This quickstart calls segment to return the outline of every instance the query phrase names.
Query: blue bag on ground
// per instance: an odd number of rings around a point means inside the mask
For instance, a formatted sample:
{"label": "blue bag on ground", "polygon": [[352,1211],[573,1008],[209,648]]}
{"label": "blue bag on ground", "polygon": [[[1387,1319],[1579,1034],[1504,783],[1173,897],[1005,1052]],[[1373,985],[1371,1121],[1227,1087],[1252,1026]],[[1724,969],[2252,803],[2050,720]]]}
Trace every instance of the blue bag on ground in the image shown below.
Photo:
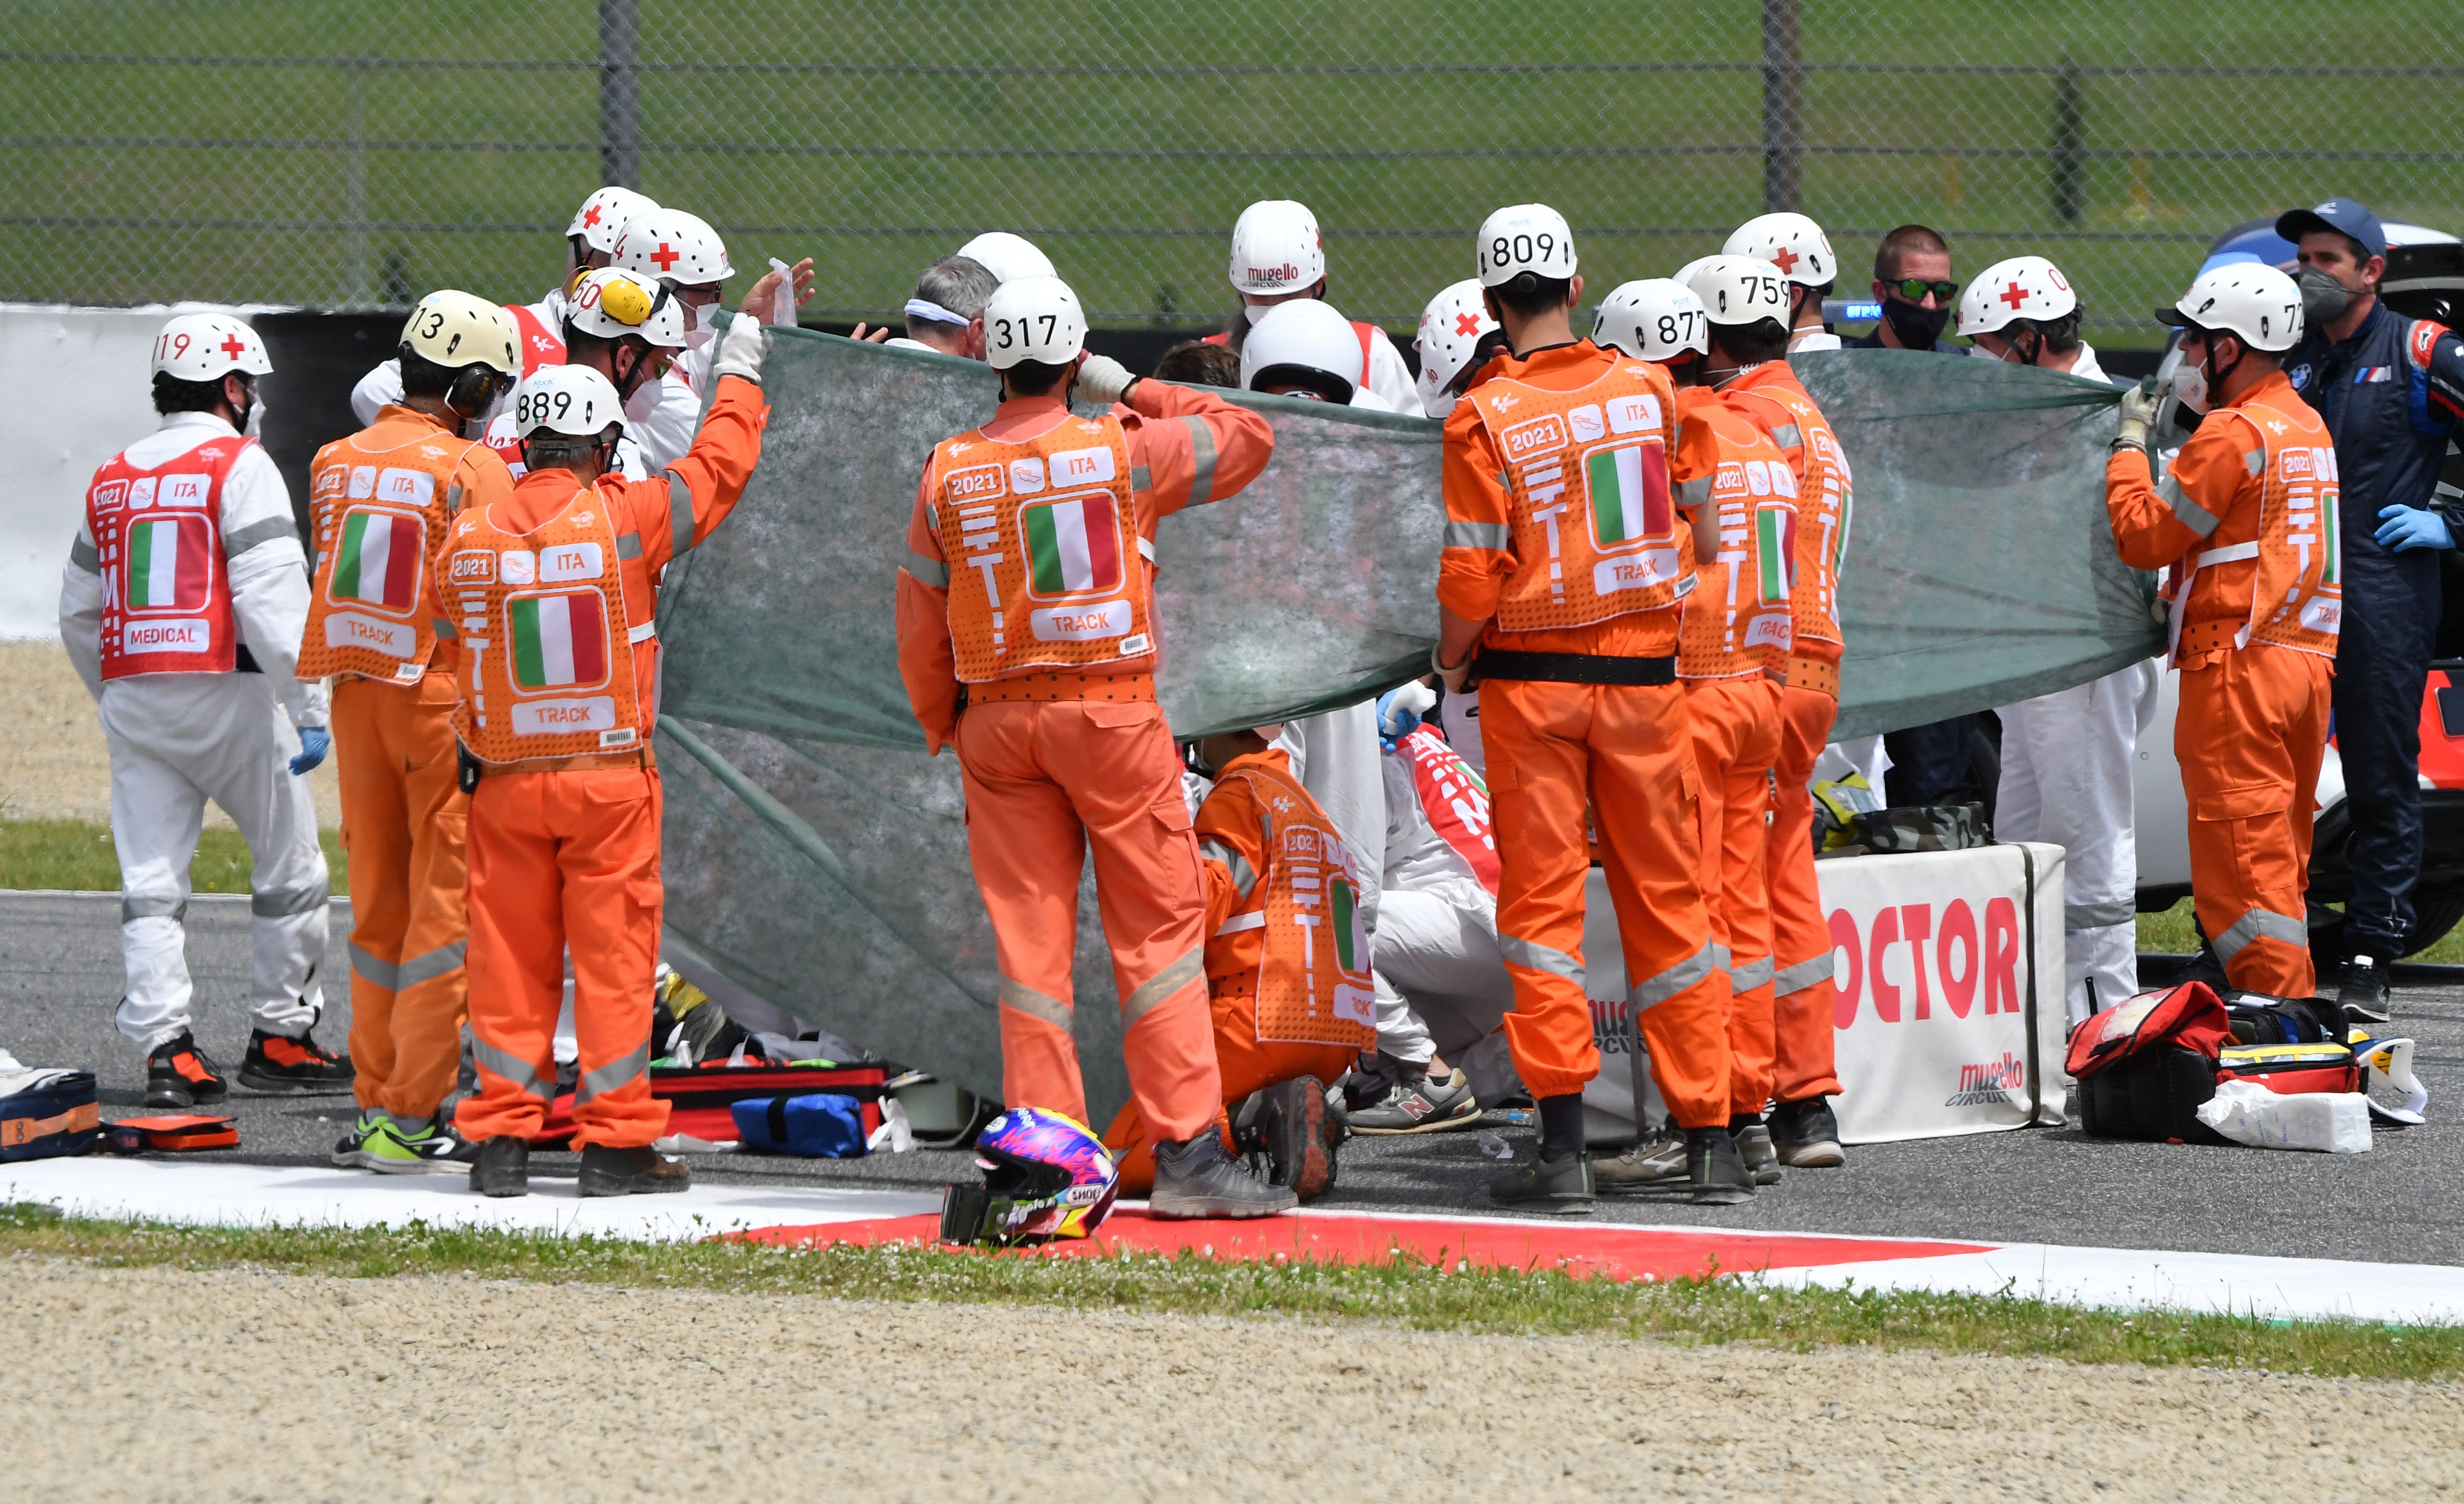
{"label": "blue bag on ground", "polygon": [[[97,1082],[92,1073],[75,1069],[0,1070],[0,1163],[85,1154],[101,1137]],[[11,1066],[15,1062],[0,1055]]]}
{"label": "blue bag on ground", "polygon": [[862,1104],[854,1098],[835,1093],[738,1101],[730,1108],[743,1145],[750,1150],[822,1158],[860,1157],[866,1155],[868,1139],[863,1121]]}

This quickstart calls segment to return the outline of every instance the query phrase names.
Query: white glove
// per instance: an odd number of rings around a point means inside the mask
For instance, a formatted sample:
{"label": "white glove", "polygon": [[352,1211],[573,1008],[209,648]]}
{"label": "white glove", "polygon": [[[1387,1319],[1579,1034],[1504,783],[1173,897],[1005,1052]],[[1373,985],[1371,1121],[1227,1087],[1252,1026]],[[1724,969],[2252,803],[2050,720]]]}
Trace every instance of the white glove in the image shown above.
{"label": "white glove", "polygon": [[1109,404],[1120,401],[1136,379],[1118,360],[1097,354],[1088,354],[1083,360],[1076,377],[1077,395],[1081,400]]}
{"label": "white glove", "polygon": [[766,338],[759,321],[737,313],[719,338],[712,369],[713,378],[732,375],[759,382],[766,348]]}
{"label": "white glove", "polygon": [[1463,694],[1470,674],[1475,652],[1467,648],[1461,663],[1450,667],[1440,661],[1441,645],[1433,644],[1431,652],[1431,667],[1439,676],[1449,695]]}
{"label": "white glove", "polygon": [[2118,431],[2112,447],[2130,447],[2145,451],[2149,433],[2158,409],[2158,399],[2136,388],[2131,388],[2123,393],[2121,400]]}

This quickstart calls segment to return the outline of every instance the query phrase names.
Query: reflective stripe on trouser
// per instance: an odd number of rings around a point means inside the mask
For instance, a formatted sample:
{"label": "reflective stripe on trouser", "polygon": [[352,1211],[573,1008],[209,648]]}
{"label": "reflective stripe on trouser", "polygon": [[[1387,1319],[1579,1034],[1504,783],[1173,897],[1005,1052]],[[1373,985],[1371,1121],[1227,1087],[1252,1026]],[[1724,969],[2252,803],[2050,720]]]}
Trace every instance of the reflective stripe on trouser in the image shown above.
{"label": "reflective stripe on trouser", "polygon": [[1773,817],[1766,838],[1765,869],[1773,937],[1773,1096],[1785,1102],[1840,1094],[1835,1065],[1833,942],[1819,890],[1813,849],[1814,820],[1809,782],[1836,720],[1837,701],[1829,694],[1790,687],[1782,694],[1779,753],[1774,767]]}
{"label": "reflective stripe on trouser", "polygon": [[2310,996],[2316,985],[2304,921],[2315,790],[2328,727],[2330,665],[2323,657],[2259,644],[2182,673],[2175,747],[2189,806],[2189,848],[2196,913],[2235,988],[2284,996]]}
{"label": "reflective stripe on trouser", "polygon": [[2136,873],[2133,767],[2140,730],[2154,715],[2163,670],[2152,659],[2073,687],[2002,708],[2003,741],[1994,821],[1997,838],[2012,841],[2041,841],[2064,847],[2066,994],[2069,1018],[2075,1023],[2089,1014],[2091,976],[2097,1007],[2111,1007],[2137,992],[2135,950]]}
{"label": "reflective stripe on trouser", "polygon": [[[1304,1076],[1315,1077],[1322,1085],[1333,1085],[1357,1058],[1356,1052],[1345,1047],[1258,1039],[1254,993],[1214,997],[1210,1007],[1221,1106],[1225,1114],[1252,1093]],[[1152,1142],[1134,1099],[1122,1106],[1103,1134],[1104,1143],[1114,1152],[1122,1192],[1133,1196],[1151,1192],[1154,1179]]]}
{"label": "reflective stripe on trouser", "polygon": [[468,822],[469,902],[468,996],[480,1090],[457,1107],[455,1125],[466,1138],[535,1137],[545,1121],[553,1089],[552,1041],[561,1003],[564,953],[571,948],[581,1087],[573,1108],[577,1146],[646,1147],[667,1131],[670,1106],[650,1094],[647,1070],[653,983],[663,905],[660,871],[660,784],[655,769],[622,768],[555,773],[488,774],[470,799]]}
{"label": "reflective stripe on trouser", "polygon": [[1699,809],[1703,893],[1715,943],[1729,955],[1728,972],[1722,982],[1730,1051],[1730,1114],[1759,1114],[1772,1092],[1774,1045],[1771,925],[1763,865],[1771,773],[1780,746],[1781,686],[1757,676],[1689,683],[1686,689],[1690,733],[1700,785]]}
{"label": "reflective stripe on trouser", "polygon": [[320,970],[327,948],[329,878],[308,778],[293,776],[284,765],[298,750],[297,738],[263,674],[143,674],[105,685],[99,713],[112,767],[112,836],[123,877],[121,946],[127,980],[116,1020],[123,1035],[147,1052],[190,1028],[192,987],[183,949],[191,862],[209,798],[230,816],[253,853],[252,957],[247,1004],[253,1028],[294,1038],[307,1032],[321,1012]]}
{"label": "reflective stripe on trouser", "polygon": [[1103,932],[1111,949],[1116,995],[1122,1000],[1123,1046],[1133,1102],[1160,1138],[1177,1141],[1199,1134],[1220,1113],[1221,1096],[1202,965],[1204,900],[1199,855],[1169,730],[1157,706],[1079,702],[1004,702],[970,707],[957,733],[965,793],[971,864],[995,932],[1002,995],[1003,1101],[1088,1118],[1083,1081],[1069,1028],[1081,876],[1091,846]]}
{"label": "reflective stripe on trouser", "polygon": [[1534,1097],[1573,1095],[1599,1071],[1580,957],[1587,873],[1586,805],[1595,809],[1605,873],[1617,917],[1631,997],[1639,1004],[1654,1076],[1672,1112],[1684,1126],[1725,1125],[1728,1116],[1728,1058],[1721,975],[1710,968],[1709,923],[1701,899],[1697,790],[1683,688],[1492,681],[1483,687],[1482,719],[1502,877],[1496,925],[1517,1002],[1504,1021],[1517,1069]]}
{"label": "reflective stripe on trouser", "polygon": [[341,791],[343,840],[350,854],[354,921],[349,944],[352,1011],[349,1041],[358,1104],[409,1119],[433,1115],[455,1083],[466,1004],[465,843],[468,799],[458,787],[455,742],[451,723],[457,687],[451,674],[431,673],[417,686],[398,687],[353,676],[339,677],[333,694],[334,751]]}

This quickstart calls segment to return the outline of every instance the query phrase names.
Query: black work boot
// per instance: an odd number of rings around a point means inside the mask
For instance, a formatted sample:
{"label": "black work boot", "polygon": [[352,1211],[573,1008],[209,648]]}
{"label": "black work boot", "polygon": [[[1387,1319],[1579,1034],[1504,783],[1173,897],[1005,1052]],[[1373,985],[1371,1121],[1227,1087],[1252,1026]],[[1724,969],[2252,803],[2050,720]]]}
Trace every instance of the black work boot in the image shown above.
{"label": "black work boot", "polygon": [[663,1155],[648,1145],[621,1148],[592,1144],[583,1149],[579,1192],[584,1198],[685,1191],[691,1185],[690,1169],[681,1159]]}
{"label": "black work boot", "polygon": [[1585,1216],[1593,1213],[1595,1191],[1589,1153],[1576,1151],[1553,1161],[1538,1156],[1503,1168],[1493,1176],[1487,1187],[1491,1207],[1566,1216]]}
{"label": "black work boot", "polygon": [[1771,1114],[1768,1127],[1778,1163],[1791,1168],[1837,1168],[1846,1163],[1835,1116],[1824,1098],[1818,1097],[1779,1104]]}
{"label": "black work boot", "polygon": [[1734,1138],[1725,1126],[1686,1130],[1686,1166],[1692,1203],[1699,1205],[1733,1205],[1753,1199],[1755,1182],[1739,1152]]}
{"label": "black work boot", "polygon": [[148,1054],[145,1106],[185,1108],[224,1101],[229,1087],[216,1065],[195,1042],[191,1035],[185,1032]]}
{"label": "black work boot", "polygon": [[527,1141],[508,1136],[489,1139],[480,1144],[470,1171],[470,1188],[485,1196],[499,1198],[528,1195],[527,1161],[528,1145]]}
{"label": "black work boot", "polygon": [[1149,1197],[1149,1214],[1157,1220],[1209,1219],[1249,1219],[1273,1215],[1293,1209],[1300,1199],[1293,1189],[1260,1179],[1223,1146],[1220,1133],[1211,1127],[1189,1141],[1155,1144],[1155,1182]]}
{"label": "black work boot", "polygon": [[1740,1115],[1732,1117],[1729,1128],[1741,1157],[1757,1186],[1777,1184],[1782,1177],[1781,1163],[1775,1148],[1772,1133],[1759,1115]]}
{"label": "black work boot", "polygon": [[1304,1203],[1323,1193],[1334,1182],[1333,1136],[1329,1130],[1326,1088],[1315,1078],[1306,1076],[1275,1084],[1251,1095],[1241,1103],[1233,1121],[1235,1139],[1246,1152],[1263,1153],[1269,1166],[1269,1184],[1292,1189]]}
{"label": "black work boot", "polygon": [[2338,1000],[2349,1019],[2369,1023],[2387,1023],[2391,1018],[2391,1000],[2388,980],[2389,965],[2369,953],[2364,952],[2349,956],[2343,970]]}
{"label": "black work boot", "polygon": [[255,1029],[238,1073],[239,1084],[253,1091],[281,1094],[324,1094],[347,1091],[354,1085],[355,1070],[348,1057],[335,1053],[318,1044],[311,1034],[304,1034],[296,1039]]}

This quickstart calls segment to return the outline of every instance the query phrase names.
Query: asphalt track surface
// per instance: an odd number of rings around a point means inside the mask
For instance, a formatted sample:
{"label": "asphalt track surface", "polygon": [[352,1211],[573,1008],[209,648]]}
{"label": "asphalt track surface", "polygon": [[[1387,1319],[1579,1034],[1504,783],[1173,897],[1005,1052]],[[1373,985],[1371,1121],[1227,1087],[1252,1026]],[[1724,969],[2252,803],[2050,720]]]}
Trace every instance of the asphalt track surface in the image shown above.
{"label": "asphalt track surface", "polygon": [[[2464,1265],[2464,1131],[2454,1092],[2464,1085],[2464,968],[2397,968],[2397,1030],[2418,1040],[2415,1069],[2432,1095],[2426,1126],[2379,1132],[2368,1155],[2336,1156],[2094,1141],[2074,1129],[2039,1129],[1854,1147],[1844,1170],[1793,1172],[1744,1208],[1694,1209],[1678,1197],[1603,1198],[1598,1220]],[[0,1045],[28,1064],[78,1065],[97,1071],[106,1118],[133,1114],[142,1106],[143,1060],[111,1026],[111,1011],[121,992],[116,895],[0,894]],[[1456,1213],[1482,1209],[1488,1164],[1472,1131],[1351,1141],[1342,1150],[1340,1182],[1325,1206]],[[199,896],[190,905],[188,953],[198,991],[198,1035],[209,1053],[232,1070],[246,1048],[247,899]],[[263,1097],[235,1087],[226,1109],[240,1119],[242,1147],[214,1158],[319,1166],[354,1113],[348,1097]],[[965,1153],[919,1151],[849,1162],[697,1155],[697,1178],[795,1180],[925,1191],[974,1173]],[[318,1036],[339,1045],[347,1034],[346,905],[337,905],[327,969],[327,1014]],[[536,1154],[534,1174],[573,1174],[575,1155]],[[2144,966],[2149,985],[2166,980],[2159,962]]]}

